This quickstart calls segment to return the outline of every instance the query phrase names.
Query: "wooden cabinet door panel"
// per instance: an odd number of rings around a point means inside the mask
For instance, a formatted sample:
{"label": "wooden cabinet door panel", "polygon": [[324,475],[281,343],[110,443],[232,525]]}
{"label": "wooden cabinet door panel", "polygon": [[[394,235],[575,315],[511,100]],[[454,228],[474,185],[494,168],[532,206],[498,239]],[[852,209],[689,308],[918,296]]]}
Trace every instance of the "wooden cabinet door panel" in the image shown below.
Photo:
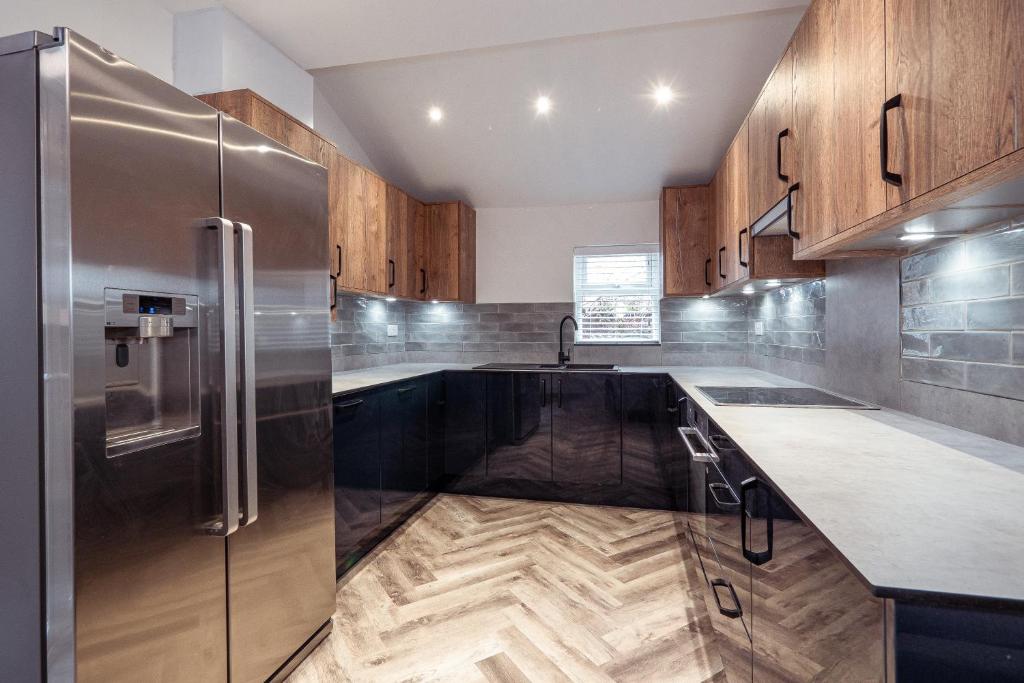
{"label": "wooden cabinet door panel", "polygon": [[818,243],[885,211],[885,191],[879,168],[878,148],[879,130],[878,116],[884,89],[884,61],[879,57],[884,49],[884,0],[816,0],[809,8],[797,30],[793,43],[794,75],[794,126],[791,135],[797,151],[796,178],[801,187],[794,195],[794,227],[800,235],[796,250]]}
{"label": "wooden cabinet door panel", "polygon": [[692,296],[704,294],[708,287],[705,281],[710,278],[710,269],[706,270],[708,256],[709,224],[709,190],[707,186],[694,186],[690,187],[663,188],[661,199],[661,246],[663,262],[663,292],[665,296]]}
{"label": "wooden cabinet door panel", "polygon": [[457,295],[458,299],[465,303],[475,303],[476,279],[476,210],[464,202],[458,202],[459,212],[459,226],[458,230],[459,240],[458,276]]}
{"label": "wooden cabinet door panel", "polygon": [[365,224],[367,251],[366,266],[367,290],[382,293],[387,293],[388,273],[386,249],[387,231],[386,211],[387,199],[387,183],[381,178],[361,168],[364,179]]}
{"label": "wooden cabinet door panel", "polygon": [[414,284],[414,297],[421,300],[427,299],[429,241],[431,208],[427,205],[410,198],[414,207],[411,211],[413,215]]}
{"label": "wooden cabinet door panel", "polygon": [[886,98],[901,95],[901,106],[889,114],[890,146],[889,170],[902,175],[902,186],[888,186],[888,204],[891,208],[955,179],[1019,148],[1019,123],[1021,115],[1021,71],[1024,67],[1024,5],[1018,0],[886,0]]}
{"label": "wooden cabinet door panel", "polygon": [[427,234],[427,299],[452,300],[459,298],[458,280],[459,270],[459,206],[457,201],[430,205],[430,219]]}
{"label": "wooden cabinet door panel", "polygon": [[749,188],[749,223],[752,223],[785,197],[790,182],[779,178],[780,170],[783,175],[791,174],[793,167],[793,155],[792,138],[787,136],[780,138],[780,134],[792,128],[793,65],[792,50],[788,49],[770,77],[750,114],[748,122]]}
{"label": "wooden cabinet door panel", "polygon": [[414,293],[415,229],[415,215],[410,216],[410,211],[415,211],[415,207],[407,194],[390,183],[387,187],[387,207],[386,211],[387,233],[387,292],[394,296],[410,298]]}
{"label": "wooden cabinet door panel", "polygon": [[[730,220],[728,233],[724,237],[728,255],[729,271],[728,283],[734,283],[747,278],[749,267],[749,253],[740,254],[741,231],[749,228],[748,181],[748,125],[745,120],[728,151],[730,156],[728,181],[729,187],[729,214]],[[749,231],[743,234],[743,252],[749,252]]]}

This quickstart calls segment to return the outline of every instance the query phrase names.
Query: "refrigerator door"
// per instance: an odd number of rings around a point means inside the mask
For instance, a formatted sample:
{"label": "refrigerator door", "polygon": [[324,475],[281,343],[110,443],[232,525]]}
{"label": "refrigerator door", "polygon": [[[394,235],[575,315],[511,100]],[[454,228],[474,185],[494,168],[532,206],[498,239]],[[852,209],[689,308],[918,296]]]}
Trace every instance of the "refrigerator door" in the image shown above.
{"label": "refrigerator door", "polygon": [[[220,496],[222,367],[216,263],[218,232],[200,225],[202,219],[219,215],[217,114],[205,105],[68,30],[65,45],[40,51],[40,109],[46,123],[41,137],[44,241],[56,249],[64,229],[70,236],[69,281],[73,403],[75,664],[77,681],[215,681],[227,678],[225,542],[217,533],[225,521]],[[150,339],[138,323],[137,299],[123,299],[123,316],[136,322],[112,329],[105,297],[124,291],[173,293],[182,303],[188,298],[195,326]],[[167,391],[191,395],[182,386],[199,388],[198,405],[188,404],[198,424],[165,443],[126,452],[110,449],[111,434],[131,420],[154,433],[161,431],[161,410],[168,418],[182,407]],[[59,302],[60,265],[44,260],[44,297]],[[45,315],[60,318],[61,311],[44,304]],[[63,132],[56,111],[65,106]]]}
{"label": "refrigerator door", "polygon": [[[245,411],[245,388],[239,393],[240,435],[247,432],[246,413],[254,413],[258,466],[242,475],[242,527],[228,539],[230,673],[233,683],[267,680],[333,615],[335,600],[332,439],[328,293],[329,275],[327,184],[326,169],[308,161],[226,115],[222,119],[223,215],[235,223],[244,260],[243,225],[251,226],[255,351],[255,406]],[[253,340],[243,335],[239,357],[244,358]],[[248,321],[242,305],[239,328],[244,330]],[[246,495],[247,486],[253,486],[256,496]]]}

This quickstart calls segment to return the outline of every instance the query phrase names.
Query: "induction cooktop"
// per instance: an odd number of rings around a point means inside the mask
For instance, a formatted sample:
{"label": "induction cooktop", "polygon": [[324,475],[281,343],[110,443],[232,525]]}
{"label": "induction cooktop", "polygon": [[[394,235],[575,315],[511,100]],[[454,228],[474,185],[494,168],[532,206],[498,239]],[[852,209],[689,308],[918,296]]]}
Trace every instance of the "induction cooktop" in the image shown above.
{"label": "induction cooktop", "polygon": [[742,387],[698,386],[697,389],[707,396],[715,405],[726,406],[798,407],[808,408],[878,409],[878,408],[848,399],[811,387]]}

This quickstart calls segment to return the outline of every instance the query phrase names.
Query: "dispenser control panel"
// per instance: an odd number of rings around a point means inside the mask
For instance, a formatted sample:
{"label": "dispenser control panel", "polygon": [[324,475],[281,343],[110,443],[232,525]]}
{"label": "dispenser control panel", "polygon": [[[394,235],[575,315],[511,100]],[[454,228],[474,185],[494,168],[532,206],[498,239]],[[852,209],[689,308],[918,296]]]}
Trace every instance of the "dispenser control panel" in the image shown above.
{"label": "dispenser control panel", "polygon": [[174,328],[189,328],[197,326],[197,312],[198,298],[194,295],[139,291],[109,288],[105,290],[105,327],[139,327],[139,316],[172,316]]}

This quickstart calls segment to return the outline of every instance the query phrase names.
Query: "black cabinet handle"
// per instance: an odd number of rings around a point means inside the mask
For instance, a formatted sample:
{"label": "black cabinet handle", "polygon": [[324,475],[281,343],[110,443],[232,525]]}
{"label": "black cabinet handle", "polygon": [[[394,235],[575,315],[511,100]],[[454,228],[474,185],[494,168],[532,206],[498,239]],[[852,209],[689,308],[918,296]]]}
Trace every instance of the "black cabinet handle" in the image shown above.
{"label": "black cabinet handle", "polygon": [[396,275],[395,261],[392,259],[388,259],[389,269],[389,280],[388,287],[391,288],[395,287]]}
{"label": "black cabinet handle", "polygon": [[743,260],[743,236],[748,233],[748,228],[744,228],[739,232],[738,239],[739,263],[741,267],[748,268],[748,262]]}
{"label": "black cabinet handle", "polygon": [[709,287],[711,286],[710,275],[710,266],[712,262],[710,257],[706,259],[704,269],[705,281],[705,285]]}
{"label": "black cabinet handle", "polygon": [[342,271],[342,248],[340,244],[336,244],[338,266],[335,275],[340,278]]}
{"label": "black cabinet handle", "polygon": [[407,393],[415,390],[415,386],[411,386],[409,387],[398,388],[397,393],[399,395],[403,395]]}
{"label": "black cabinet handle", "polygon": [[777,159],[777,175],[780,181],[788,183],[789,181],[789,175],[782,172],[782,142],[783,138],[788,137],[790,133],[790,129],[786,128],[778,133],[777,140],[776,161]]}
{"label": "black cabinet handle", "polygon": [[331,274],[329,276],[331,283],[331,298],[330,309],[332,310],[336,309],[337,305],[337,286],[338,276]]}
{"label": "black cabinet handle", "polygon": [[792,212],[793,200],[792,196],[800,187],[800,183],[796,182],[789,187],[787,191],[787,230],[790,237],[794,239],[799,239],[800,235],[798,232],[793,229],[793,221]]}
{"label": "black cabinet handle", "polygon": [[425,294],[426,290],[426,273],[425,269],[420,268],[419,271],[422,277],[422,284],[421,288],[419,292],[421,294]]}
{"label": "black cabinet handle", "polygon": [[725,246],[719,248],[718,253],[718,261],[719,277],[724,280],[727,279],[727,275],[726,275],[724,270],[722,258],[723,254],[726,250]]}
{"label": "black cabinet handle", "polygon": [[766,486],[767,496],[767,501],[765,506],[767,515],[767,550],[756,552],[749,549],[747,545],[747,528],[749,519],[747,507],[747,494],[760,486],[759,480],[754,476],[741,483],[740,502],[741,506],[740,510],[741,546],[744,557],[755,565],[762,565],[771,560],[773,551],[773,514],[771,502],[771,488]]}
{"label": "black cabinet handle", "polygon": [[[716,603],[721,614],[729,618],[738,618],[742,616],[742,608],[737,594],[730,581],[722,579],[712,579],[710,582],[711,589]],[[730,608],[724,607],[719,596],[718,587],[724,587],[728,589],[731,595],[735,608]]]}
{"label": "black cabinet handle", "polygon": [[546,378],[540,378],[541,388],[541,407],[546,407],[547,403],[547,389]]}
{"label": "black cabinet handle", "polygon": [[557,407],[562,409],[562,380],[558,378],[557,382],[558,392],[558,398]]}
{"label": "black cabinet handle", "polygon": [[353,408],[363,404],[365,402],[361,399],[355,399],[353,400],[336,403],[334,405],[334,410],[338,412]]}
{"label": "black cabinet handle", "polygon": [[888,168],[889,164],[889,141],[888,120],[887,113],[891,110],[902,106],[901,94],[897,94],[883,103],[881,108],[880,123],[880,162],[882,179],[887,183],[898,187],[902,185],[902,178],[901,174],[891,172]]}

